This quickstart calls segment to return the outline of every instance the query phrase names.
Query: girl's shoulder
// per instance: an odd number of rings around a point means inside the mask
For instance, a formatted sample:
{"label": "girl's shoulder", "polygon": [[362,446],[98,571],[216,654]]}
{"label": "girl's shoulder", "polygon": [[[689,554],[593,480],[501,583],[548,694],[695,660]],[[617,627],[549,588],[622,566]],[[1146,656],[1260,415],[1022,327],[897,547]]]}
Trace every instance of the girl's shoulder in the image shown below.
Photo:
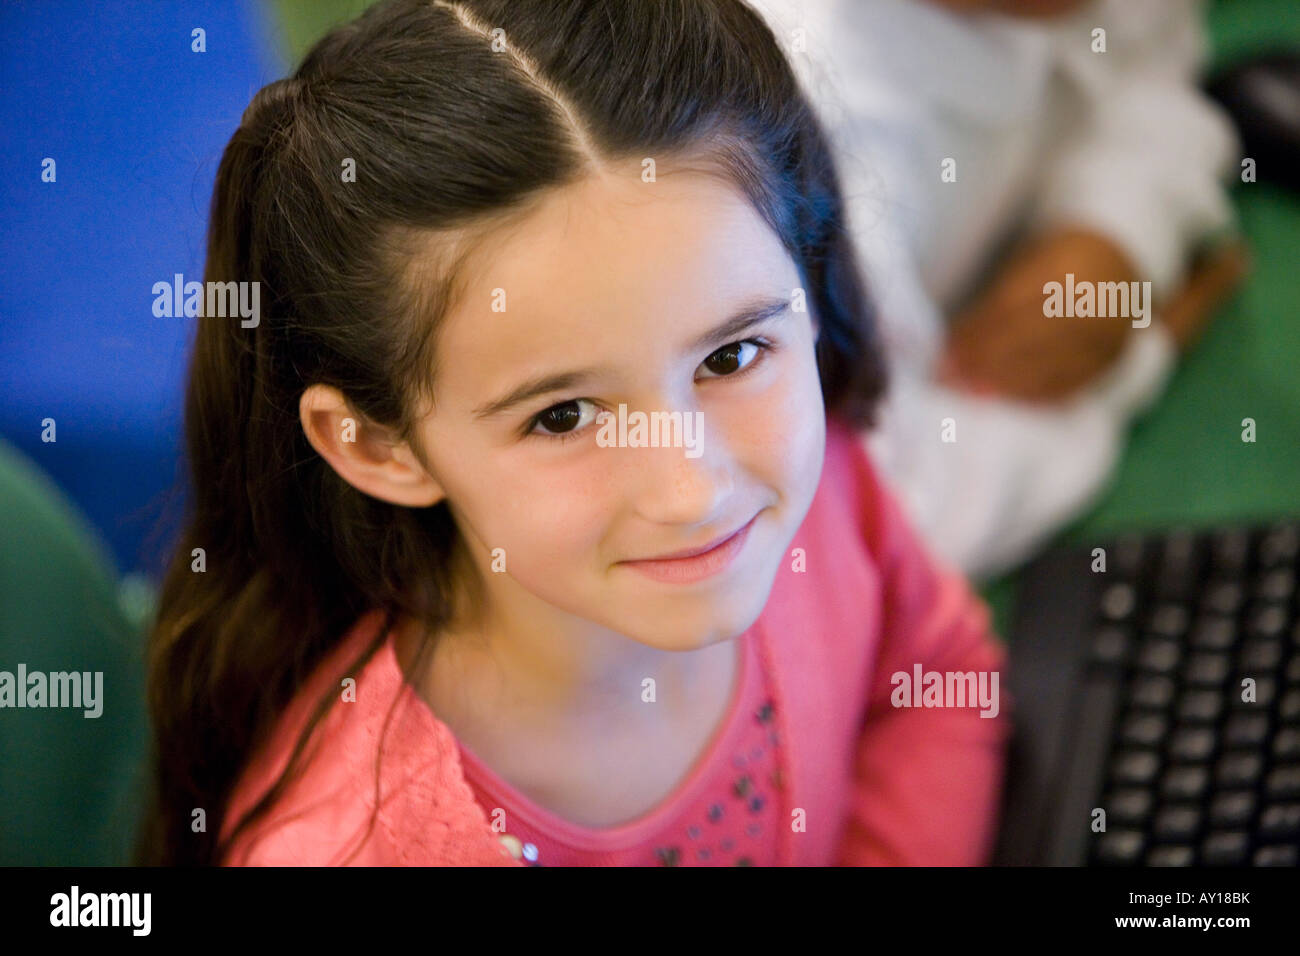
{"label": "girl's shoulder", "polygon": [[222,826],[223,839],[246,810],[260,800],[284,770],[311,715],[328,693],[334,699],[307,742],[297,773],[265,816],[241,834],[222,861],[229,865],[509,865],[515,862],[496,838],[465,779],[454,736],[403,679],[390,632],[366,662],[356,663],[379,634],[383,614],[375,610],[362,616],[295,695],[267,742],[247,765],[233,793]]}

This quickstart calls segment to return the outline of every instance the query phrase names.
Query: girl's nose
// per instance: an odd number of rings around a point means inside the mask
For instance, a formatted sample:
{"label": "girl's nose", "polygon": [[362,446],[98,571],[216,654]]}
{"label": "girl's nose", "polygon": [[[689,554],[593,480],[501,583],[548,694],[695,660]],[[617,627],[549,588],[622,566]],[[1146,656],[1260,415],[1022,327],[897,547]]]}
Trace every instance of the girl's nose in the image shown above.
{"label": "girl's nose", "polygon": [[664,525],[704,525],[735,516],[727,515],[727,503],[734,491],[733,462],[721,446],[712,448],[706,440],[695,453],[684,447],[646,447],[623,450],[632,469],[637,492],[637,511],[645,520]]}

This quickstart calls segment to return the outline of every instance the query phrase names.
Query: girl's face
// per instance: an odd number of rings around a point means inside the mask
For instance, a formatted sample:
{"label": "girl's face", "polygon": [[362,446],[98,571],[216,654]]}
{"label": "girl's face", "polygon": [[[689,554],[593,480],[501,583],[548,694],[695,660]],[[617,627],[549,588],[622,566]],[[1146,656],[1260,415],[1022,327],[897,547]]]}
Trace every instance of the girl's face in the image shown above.
{"label": "girl's face", "polygon": [[[647,184],[636,166],[554,191],[522,221],[482,242],[466,263],[464,291],[439,334],[434,403],[417,428],[435,487],[446,495],[487,600],[517,621],[561,623],[571,614],[661,650],[688,650],[737,636],[755,621],[820,482],[826,415],[814,356],[815,318],[802,305],[800,272],[779,241],[741,195],[706,174],[682,171]],[[644,432],[678,446],[617,445],[620,404],[631,435],[636,413],[672,413],[703,428]],[[731,560],[707,575],[699,562],[649,566],[634,563],[709,545],[748,527]],[[765,306],[766,318],[744,325],[735,317]]]}

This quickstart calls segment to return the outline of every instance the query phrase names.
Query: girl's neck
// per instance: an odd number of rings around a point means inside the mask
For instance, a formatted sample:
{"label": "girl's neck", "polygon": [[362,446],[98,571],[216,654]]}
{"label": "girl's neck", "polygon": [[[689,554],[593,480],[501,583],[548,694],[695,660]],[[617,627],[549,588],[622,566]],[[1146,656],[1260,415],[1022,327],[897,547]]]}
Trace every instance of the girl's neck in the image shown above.
{"label": "girl's neck", "polygon": [[465,697],[465,708],[505,707],[556,720],[588,721],[594,717],[641,710],[645,679],[654,679],[656,687],[673,687],[676,694],[687,693],[715,669],[716,660],[735,655],[734,641],[726,641],[691,651],[668,651],[650,647],[596,625],[564,629],[565,618],[532,628],[508,618],[497,626],[450,626],[433,635],[432,646],[417,662],[423,634],[417,621],[403,622],[394,638],[403,670],[417,669],[412,675],[416,687],[445,705]]}
{"label": "girl's neck", "polygon": [[[643,679],[653,676],[661,683],[665,676],[688,683],[701,666],[701,651],[664,651],[639,642],[599,624],[567,612],[542,601],[507,574],[481,572],[484,562],[477,561],[461,536],[451,559],[453,604],[448,622],[436,636],[437,656],[445,671],[463,669],[467,680],[477,674],[486,682],[494,680],[517,706],[536,709],[540,713],[584,715],[630,699],[639,702]],[[421,668],[430,672],[432,662]]]}

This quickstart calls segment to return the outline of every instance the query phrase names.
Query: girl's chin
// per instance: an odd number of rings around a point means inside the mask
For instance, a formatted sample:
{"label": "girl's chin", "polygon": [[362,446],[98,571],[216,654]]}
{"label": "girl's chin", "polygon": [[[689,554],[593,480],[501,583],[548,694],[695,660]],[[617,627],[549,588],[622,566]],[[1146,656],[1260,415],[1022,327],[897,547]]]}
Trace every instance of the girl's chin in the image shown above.
{"label": "girl's chin", "polygon": [[[762,610],[761,605],[755,612],[738,616],[734,614],[719,615],[717,605],[694,615],[687,615],[670,623],[651,611],[635,620],[629,620],[627,628],[619,631],[639,643],[667,651],[693,651],[738,638],[751,629]],[[652,629],[648,630],[644,627],[647,616],[653,620]],[[732,609],[738,609],[740,604],[727,604]]]}

